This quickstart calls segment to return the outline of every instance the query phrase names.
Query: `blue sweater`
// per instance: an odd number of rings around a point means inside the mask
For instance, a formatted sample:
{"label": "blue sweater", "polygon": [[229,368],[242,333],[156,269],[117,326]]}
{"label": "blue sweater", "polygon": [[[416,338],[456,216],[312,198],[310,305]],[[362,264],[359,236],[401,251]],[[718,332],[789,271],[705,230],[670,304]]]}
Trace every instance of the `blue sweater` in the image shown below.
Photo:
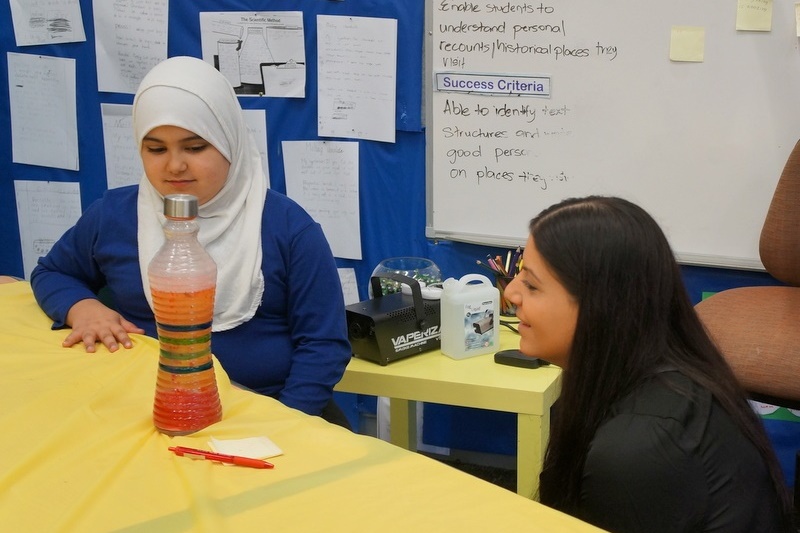
{"label": "blue sweater", "polygon": [[[261,304],[252,320],[230,330],[212,333],[212,350],[232,380],[260,393],[278,398],[283,404],[317,416],[332,398],[332,388],[340,379],[351,356],[341,287],[334,259],[320,226],[296,203],[282,194],[268,190],[262,222],[263,273],[266,286]],[[68,310],[80,299],[95,298],[100,288],[107,287],[119,313],[153,337],[157,337],[154,317],[145,297],[139,270],[137,236],[137,185],[108,191],[88,208],[74,227],[67,231],[46,256],[41,258],[31,277],[33,291],[42,309],[55,321],[54,328],[63,327]]]}

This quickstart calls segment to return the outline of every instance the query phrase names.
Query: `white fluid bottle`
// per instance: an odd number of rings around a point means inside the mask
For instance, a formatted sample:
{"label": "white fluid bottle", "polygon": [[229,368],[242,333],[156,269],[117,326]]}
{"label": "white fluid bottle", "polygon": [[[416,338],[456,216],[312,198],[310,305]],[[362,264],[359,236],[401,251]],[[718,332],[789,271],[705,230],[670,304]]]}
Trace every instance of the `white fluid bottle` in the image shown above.
{"label": "white fluid bottle", "polygon": [[499,349],[499,307],[500,297],[498,289],[487,277],[479,274],[468,274],[458,280],[451,278],[444,281],[441,299],[441,351],[450,358],[459,359],[495,352]]}

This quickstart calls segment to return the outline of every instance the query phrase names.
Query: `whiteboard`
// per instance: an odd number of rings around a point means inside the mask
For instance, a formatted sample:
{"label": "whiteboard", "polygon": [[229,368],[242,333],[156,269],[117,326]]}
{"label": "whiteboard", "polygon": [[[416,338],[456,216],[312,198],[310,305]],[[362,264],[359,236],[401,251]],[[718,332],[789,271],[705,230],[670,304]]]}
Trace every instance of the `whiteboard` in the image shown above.
{"label": "whiteboard", "polygon": [[[512,247],[526,242],[528,221],[542,209],[564,198],[594,194],[622,196],[643,206],[660,222],[680,262],[749,269],[763,269],[758,254],[758,237],[774,188],[789,153],[800,136],[800,63],[794,1],[775,1],[770,31],[737,31],[737,0],[646,2],[639,0],[553,0],[549,2],[432,0],[428,5],[426,54],[427,78],[427,237]],[[442,85],[445,75],[458,79],[539,79],[550,83],[542,94],[486,94],[479,85]],[[672,37],[674,31],[689,28],[689,35],[700,33],[702,61],[671,61],[671,46],[686,42]],[[756,10],[772,3],[765,0],[754,4]]]}

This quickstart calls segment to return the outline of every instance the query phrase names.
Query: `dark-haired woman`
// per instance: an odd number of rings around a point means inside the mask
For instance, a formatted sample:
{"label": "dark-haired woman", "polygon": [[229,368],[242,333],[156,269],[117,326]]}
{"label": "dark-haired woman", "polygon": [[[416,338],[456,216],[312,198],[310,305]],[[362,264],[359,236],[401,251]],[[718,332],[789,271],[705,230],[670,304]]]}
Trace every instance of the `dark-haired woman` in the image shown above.
{"label": "dark-haired woman", "polygon": [[530,236],[524,252],[522,270],[504,293],[518,309],[521,352],[563,367],[563,382],[540,483],[540,500],[546,504],[614,532],[791,532],[791,505],[781,473],[766,434],[726,362],[705,331],[687,297],[679,269],[666,238],[654,219],[633,203],[612,196],[568,199],[543,211],[530,222]]}

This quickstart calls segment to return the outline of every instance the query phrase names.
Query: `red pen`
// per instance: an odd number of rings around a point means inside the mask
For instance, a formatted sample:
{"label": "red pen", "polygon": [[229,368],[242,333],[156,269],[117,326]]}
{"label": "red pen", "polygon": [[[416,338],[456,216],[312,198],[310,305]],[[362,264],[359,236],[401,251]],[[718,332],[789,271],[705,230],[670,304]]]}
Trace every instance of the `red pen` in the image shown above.
{"label": "red pen", "polygon": [[254,468],[267,469],[274,468],[273,464],[263,460],[239,456],[217,453],[203,450],[180,446],[175,446],[167,448],[179,456],[188,456],[192,458],[204,459]]}

